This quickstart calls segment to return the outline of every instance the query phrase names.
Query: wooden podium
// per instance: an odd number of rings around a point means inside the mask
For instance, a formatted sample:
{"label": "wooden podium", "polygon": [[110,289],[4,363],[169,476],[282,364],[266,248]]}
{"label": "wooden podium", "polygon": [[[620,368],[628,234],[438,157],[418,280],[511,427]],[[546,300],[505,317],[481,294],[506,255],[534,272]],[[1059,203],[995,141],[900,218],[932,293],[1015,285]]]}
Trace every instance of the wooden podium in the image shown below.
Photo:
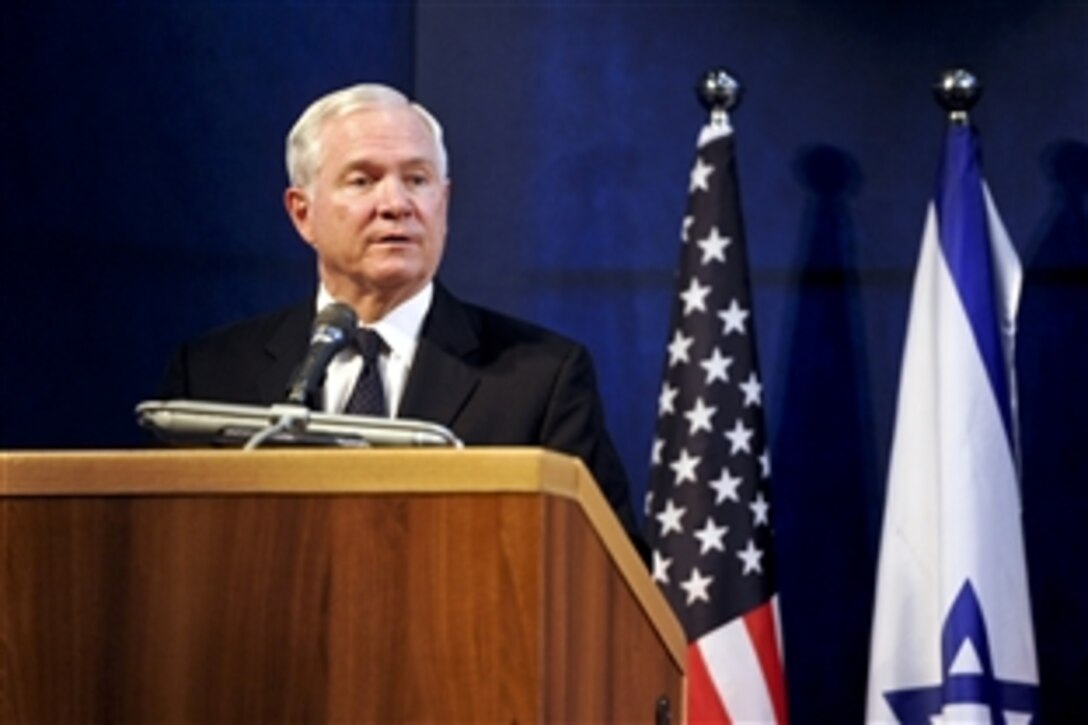
{"label": "wooden podium", "polygon": [[627,722],[682,721],[684,643],[681,629],[585,468],[575,459],[534,449],[487,448],[466,450],[364,450],[172,451],[0,454],[0,722],[392,722],[396,721]]}

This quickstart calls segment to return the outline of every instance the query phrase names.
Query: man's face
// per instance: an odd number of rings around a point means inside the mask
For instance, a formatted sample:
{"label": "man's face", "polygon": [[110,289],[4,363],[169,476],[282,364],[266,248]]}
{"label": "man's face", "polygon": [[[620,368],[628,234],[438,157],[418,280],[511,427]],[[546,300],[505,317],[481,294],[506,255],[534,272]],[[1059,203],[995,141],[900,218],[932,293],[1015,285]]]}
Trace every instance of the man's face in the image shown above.
{"label": "man's face", "polygon": [[289,213],[300,235],[317,251],[322,281],[333,296],[350,304],[366,298],[380,300],[387,310],[419,291],[433,278],[441,259],[446,235],[449,183],[438,175],[436,141],[422,119],[409,108],[358,110],[326,121],[321,131],[321,156],[317,173],[308,189],[289,188],[286,198]]}

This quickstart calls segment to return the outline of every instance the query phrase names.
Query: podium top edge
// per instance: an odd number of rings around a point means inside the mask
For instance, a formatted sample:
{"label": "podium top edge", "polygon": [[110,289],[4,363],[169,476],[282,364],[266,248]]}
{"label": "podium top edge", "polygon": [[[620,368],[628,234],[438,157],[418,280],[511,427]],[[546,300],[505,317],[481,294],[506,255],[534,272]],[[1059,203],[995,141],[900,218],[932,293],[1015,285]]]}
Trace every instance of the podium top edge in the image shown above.
{"label": "podium top edge", "polygon": [[271,449],[254,451],[194,449],[0,452],[0,495],[11,496],[163,495],[306,494],[459,492],[542,492],[572,497],[576,494],[564,483],[570,476],[542,476],[545,470],[579,465],[575,458],[538,448],[481,447],[461,449]]}

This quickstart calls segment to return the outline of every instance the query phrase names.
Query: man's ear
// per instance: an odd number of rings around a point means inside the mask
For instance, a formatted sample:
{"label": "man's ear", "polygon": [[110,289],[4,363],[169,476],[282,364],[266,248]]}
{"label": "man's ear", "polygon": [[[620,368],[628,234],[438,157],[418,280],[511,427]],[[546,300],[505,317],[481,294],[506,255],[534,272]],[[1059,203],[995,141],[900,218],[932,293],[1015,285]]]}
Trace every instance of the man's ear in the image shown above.
{"label": "man's ear", "polygon": [[442,181],[442,192],[443,198],[442,203],[445,208],[447,214],[448,214],[451,191],[451,183],[448,178]]}
{"label": "man's ear", "polygon": [[284,193],[284,202],[286,210],[299,235],[308,243],[312,245],[312,228],[310,214],[310,201],[306,191],[297,187],[289,187]]}

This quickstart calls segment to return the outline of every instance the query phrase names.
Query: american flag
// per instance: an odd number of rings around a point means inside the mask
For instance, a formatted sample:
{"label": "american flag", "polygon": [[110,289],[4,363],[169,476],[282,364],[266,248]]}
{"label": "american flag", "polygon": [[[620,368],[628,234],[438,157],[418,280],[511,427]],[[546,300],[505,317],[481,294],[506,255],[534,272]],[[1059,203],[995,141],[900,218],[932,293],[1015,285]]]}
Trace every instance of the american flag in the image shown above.
{"label": "american flag", "polygon": [[762,385],[757,364],[747,260],[735,172],[733,132],[724,116],[702,129],[689,187],[688,211],[682,224],[680,258],[652,456],[645,520],[652,552],[652,573],[679,617],[688,638],[688,717],[691,722],[786,722],[786,701],[779,637],[769,482],[770,462],[763,420]]}

